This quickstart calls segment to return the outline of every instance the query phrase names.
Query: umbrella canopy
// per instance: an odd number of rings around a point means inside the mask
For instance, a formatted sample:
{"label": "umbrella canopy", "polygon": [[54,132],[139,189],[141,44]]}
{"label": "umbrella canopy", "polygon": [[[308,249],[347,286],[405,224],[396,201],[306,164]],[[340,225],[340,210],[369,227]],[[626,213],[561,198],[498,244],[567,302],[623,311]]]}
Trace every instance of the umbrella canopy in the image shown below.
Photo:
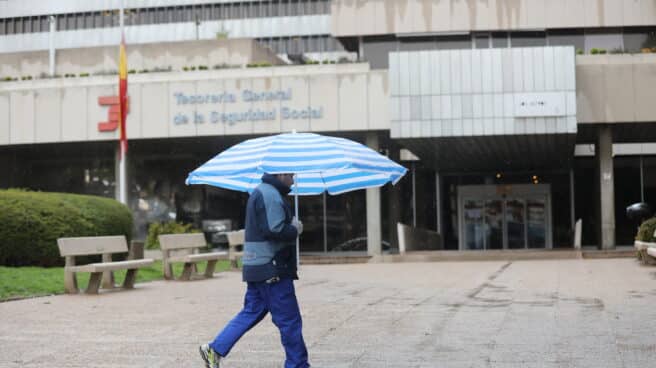
{"label": "umbrella canopy", "polygon": [[375,151],[359,143],[343,138],[326,136],[310,133],[288,133],[248,140],[231,147],[210,160],[189,174],[186,184],[205,184],[240,191],[250,192],[261,182],[262,174],[293,173],[297,175],[292,194],[303,195],[317,195],[326,191],[333,195],[360,189],[382,186],[389,182],[395,184],[405,175],[407,169]]}

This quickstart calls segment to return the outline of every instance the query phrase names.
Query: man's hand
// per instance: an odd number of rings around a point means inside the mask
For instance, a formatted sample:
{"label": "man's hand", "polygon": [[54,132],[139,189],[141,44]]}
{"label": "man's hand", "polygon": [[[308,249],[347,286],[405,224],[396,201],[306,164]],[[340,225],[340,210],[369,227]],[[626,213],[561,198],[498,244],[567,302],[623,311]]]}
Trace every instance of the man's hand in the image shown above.
{"label": "man's hand", "polygon": [[297,230],[298,235],[301,235],[303,232],[303,224],[302,222],[297,220],[294,216],[291,223],[292,227],[293,225]]}

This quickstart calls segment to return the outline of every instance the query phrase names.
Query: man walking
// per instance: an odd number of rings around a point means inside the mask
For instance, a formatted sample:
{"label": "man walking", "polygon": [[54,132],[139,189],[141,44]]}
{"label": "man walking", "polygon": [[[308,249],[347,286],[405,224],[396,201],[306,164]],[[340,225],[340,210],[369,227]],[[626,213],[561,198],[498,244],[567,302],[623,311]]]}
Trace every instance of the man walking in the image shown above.
{"label": "man walking", "polygon": [[285,368],[309,368],[307,351],[302,334],[302,321],[293,283],[297,278],[295,240],[303,231],[302,223],[292,217],[291,209],[283,197],[289,193],[294,180],[293,174],[263,174],[262,183],[256,187],[250,196],[247,203],[245,227],[245,239],[243,257],[243,281],[247,282],[247,288],[244,300],[244,307],[224,328],[212,342],[202,345],[199,349],[207,368],[218,368],[220,359],[226,357],[236,342],[249,330],[262,320],[270,311],[274,323],[280,331],[282,343],[286,353]]}

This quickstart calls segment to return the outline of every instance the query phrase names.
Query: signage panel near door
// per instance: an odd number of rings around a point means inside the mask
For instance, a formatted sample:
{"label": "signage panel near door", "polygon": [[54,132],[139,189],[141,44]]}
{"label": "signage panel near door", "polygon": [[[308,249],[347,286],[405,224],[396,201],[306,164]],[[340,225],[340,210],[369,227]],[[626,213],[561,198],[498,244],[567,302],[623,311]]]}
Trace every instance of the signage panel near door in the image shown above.
{"label": "signage panel near door", "polygon": [[514,95],[514,117],[537,117],[560,116],[566,116],[566,94],[563,92],[543,92],[541,93],[518,93]]}

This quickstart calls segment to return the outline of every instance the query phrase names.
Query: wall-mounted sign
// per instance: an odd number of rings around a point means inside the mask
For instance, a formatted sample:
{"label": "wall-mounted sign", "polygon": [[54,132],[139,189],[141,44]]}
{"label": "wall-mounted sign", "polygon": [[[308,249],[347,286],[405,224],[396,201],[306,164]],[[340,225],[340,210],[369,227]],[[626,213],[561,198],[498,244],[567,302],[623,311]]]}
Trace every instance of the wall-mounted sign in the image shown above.
{"label": "wall-mounted sign", "polygon": [[535,117],[558,116],[566,116],[566,95],[562,92],[543,92],[541,93],[517,93],[514,97],[514,117]]}
{"label": "wall-mounted sign", "polygon": [[[107,121],[98,123],[98,131],[103,132],[113,132],[118,128],[119,124],[119,117],[120,111],[119,100],[119,96],[102,96],[98,98],[98,104],[102,106],[109,106],[108,113]],[[129,97],[126,106],[128,114],[129,112]]]}
{"label": "wall-mounted sign", "polygon": [[[308,119],[321,119],[323,115],[323,107],[309,106],[292,106],[292,90],[256,91],[245,89],[239,93],[228,91],[204,94],[187,94],[180,92],[172,93],[177,106],[192,105],[216,105],[218,111],[210,111],[204,114],[196,112],[192,113],[181,112],[173,114],[173,122],[176,126],[191,123],[197,124],[210,123],[225,123],[231,125],[245,121],[272,121],[280,119],[285,120]],[[237,103],[240,98],[242,102],[252,103],[253,107],[243,110],[234,109],[231,105]],[[271,101],[280,103],[279,107],[271,107]],[[268,106],[264,107],[255,106],[265,102],[269,102]]]}

